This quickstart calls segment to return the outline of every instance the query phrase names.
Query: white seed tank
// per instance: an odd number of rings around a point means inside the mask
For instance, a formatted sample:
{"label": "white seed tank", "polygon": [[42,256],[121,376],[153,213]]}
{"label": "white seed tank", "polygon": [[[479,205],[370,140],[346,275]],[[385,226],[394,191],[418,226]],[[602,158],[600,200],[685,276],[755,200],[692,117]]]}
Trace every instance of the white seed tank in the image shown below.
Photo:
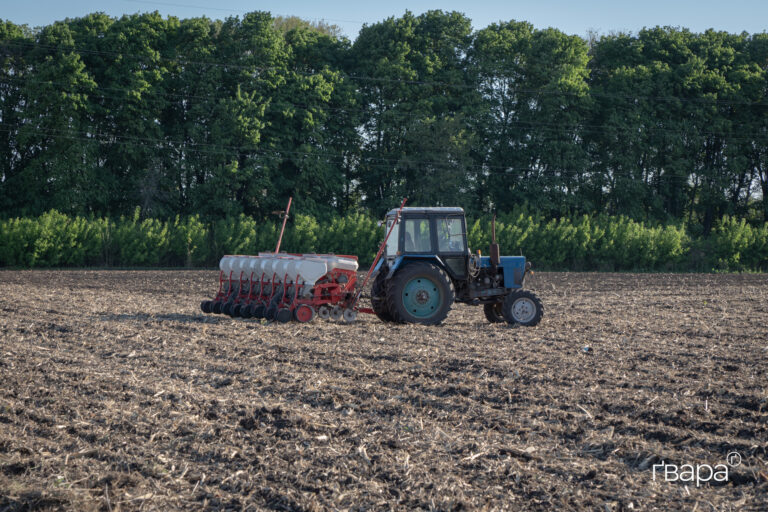
{"label": "white seed tank", "polygon": [[253,278],[255,282],[263,277],[265,281],[271,281],[280,282],[304,284],[312,285],[335,269],[351,271],[357,271],[359,267],[356,260],[333,255],[321,254],[309,254],[295,255],[289,254],[259,253],[259,256],[241,255],[225,255],[220,261],[219,268],[224,274],[224,279],[240,280],[247,280]]}

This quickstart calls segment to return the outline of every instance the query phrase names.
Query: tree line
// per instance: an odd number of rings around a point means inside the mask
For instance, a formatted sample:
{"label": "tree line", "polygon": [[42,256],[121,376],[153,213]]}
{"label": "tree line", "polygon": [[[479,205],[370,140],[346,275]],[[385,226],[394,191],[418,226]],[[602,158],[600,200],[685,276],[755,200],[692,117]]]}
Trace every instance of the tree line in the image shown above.
{"label": "tree line", "polygon": [[497,23],[475,31],[467,17],[457,12],[430,11],[420,15],[407,13],[365,26],[353,42],[331,27],[255,12],[222,20],[164,18],[156,12],[115,18],[98,13],[33,29],[7,21],[0,24],[0,217],[38,216],[52,208],[69,216],[131,216],[138,205],[144,218],[199,217],[206,222],[243,215],[264,220],[292,195],[300,211],[322,221],[364,211],[376,218],[408,196],[411,205],[459,205],[476,217],[491,211],[508,212],[525,205],[547,219],[598,213],[653,223],[685,223],[695,236],[711,233],[725,216],[768,222],[768,35],[664,28],[583,38],[517,21]]}

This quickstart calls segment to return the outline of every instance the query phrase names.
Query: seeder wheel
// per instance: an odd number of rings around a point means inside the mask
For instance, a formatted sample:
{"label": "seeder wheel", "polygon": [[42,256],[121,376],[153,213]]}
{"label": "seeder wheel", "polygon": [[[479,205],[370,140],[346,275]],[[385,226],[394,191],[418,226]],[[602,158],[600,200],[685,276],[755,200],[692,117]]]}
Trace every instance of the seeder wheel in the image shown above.
{"label": "seeder wheel", "polygon": [[251,318],[252,314],[251,313],[251,309],[250,304],[242,304],[242,305],[239,312],[239,316],[242,318],[246,319]]}
{"label": "seeder wheel", "polygon": [[263,303],[259,302],[254,302],[250,306],[251,317],[259,319],[264,318],[265,307]]}
{"label": "seeder wheel", "polygon": [[212,304],[211,311],[215,314],[222,314],[223,303],[220,301],[214,301],[213,306]]}
{"label": "seeder wheel", "polygon": [[211,312],[212,301],[208,300],[201,302],[201,309],[203,313],[210,314]]}
{"label": "seeder wheel", "polygon": [[242,304],[236,304],[231,308],[232,310],[232,317],[240,317],[240,313],[243,306]]}
{"label": "seeder wheel", "polygon": [[315,313],[314,309],[310,306],[305,304],[301,304],[295,309],[293,314],[296,321],[303,323],[310,322],[314,317]]}
{"label": "seeder wheel", "polygon": [[266,310],[264,316],[265,320],[272,321],[276,320],[277,313],[279,308],[275,305],[270,305]]}
{"label": "seeder wheel", "polygon": [[358,313],[357,310],[356,310],[348,308],[343,310],[343,321],[346,323],[352,323],[356,321]]}
{"label": "seeder wheel", "polygon": [[330,316],[334,321],[338,321],[342,319],[343,315],[343,310],[340,305],[335,305],[331,308],[330,312]]}
{"label": "seeder wheel", "polygon": [[323,320],[328,320],[330,317],[330,308],[326,305],[322,305],[318,308],[317,313],[318,317],[322,319]]}
{"label": "seeder wheel", "polygon": [[289,308],[280,308],[276,313],[276,321],[279,323],[286,323],[290,321],[292,317],[292,314]]}

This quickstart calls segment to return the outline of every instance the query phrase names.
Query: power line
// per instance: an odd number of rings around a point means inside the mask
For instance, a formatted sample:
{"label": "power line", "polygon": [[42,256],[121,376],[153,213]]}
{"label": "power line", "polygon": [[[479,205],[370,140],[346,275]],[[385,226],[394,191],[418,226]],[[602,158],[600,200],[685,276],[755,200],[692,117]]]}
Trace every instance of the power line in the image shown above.
{"label": "power line", "polygon": [[[602,176],[606,174],[599,171],[564,169],[536,169],[535,166],[519,167],[480,165],[463,165],[458,169],[449,165],[445,162],[423,161],[418,160],[409,165],[412,167],[429,166],[438,170],[472,170],[478,172],[478,175],[509,175],[522,172],[548,174],[554,177],[561,176],[581,177]],[[154,149],[167,149],[169,143],[175,142],[159,139],[109,134],[102,134],[98,137],[87,132],[72,130],[55,130],[35,128],[35,132],[49,136],[100,144],[136,147],[146,147]],[[321,151],[313,152],[255,149],[241,146],[231,146],[209,143],[196,143],[190,144],[176,143],[185,148],[185,152],[197,154],[231,155],[233,151],[245,151],[255,155],[270,158],[282,158],[286,155],[323,158],[330,162],[348,160],[345,156]],[[359,160],[365,163],[365,167],[393,170],[403,163],[403,158],[393,159],[359,156]],[[674,175],[664,175],[665,180],[675,180],[688,181],[692,175]],[[0,123],[0,131],[11,133],[18,130],[18,126]],[[202,146],[202,148],[186,146]]]}
{"label": "power line", "polygon": [[[177,7],[194,8],[199,9],[219,11],[238,13],[244,13],[253,12],[246,9],[236,9],[220,7],[215,7],[167,2],[162,2],[143,0],[125,0],[126,2]],[[362,25],[366,23],[358,20],[336,19],[312,17],[308,18],[302,16],[301,20],[318,21],[331,21],[343,23],[353,23]],[[275,14],[284,18],[291,17],[293,15],[282,14]]]}
{"label": "power line", "polygon": [[[595,125],[582,123],[568,124],[552,122],[515,119],[507,123],[523,128],[529,127],[543,130],[597,134],[598,133],[610,133],[614,131],[639,133],[660,132],[682,135],[703,135],[719,137],[727,141],[746,142],[768,140],[768,132],[757,135],[740,133],[740,137],[728,133],[700,130],[694,126],[688,130],[655,126],[641,126],[631,123],[624,126],[608,125]],[[271,101],[275,99],[270,97],[265,107],[268,111],[280,113],[288,106],[314,114],[326,111],[359,114],[369,113],[370,109],[352,109],[345,107],[333,107],[326,104],[309,105],[285,100]],[[143,96],[152,96],[184,100],[197,99],[205,100],[218,99],[232,99],[233,95],[193,95],[173,93],[151,89],[139,92]],[[407,112],[399,112],[390,110],[381,114],[401,119],[411,119],[424,120],[438,115],[419,114]],[[89,86],[46,80],[36,80],[20,77],[10,77],[10,81],[20,80],[26,83],[35,83],[45,85],[56,85],[85,88]],[[94,94],[92,90],[87,90],[82,94],[103,99],[125,100],[125,95],[111,94]],[[126,87],[111,87],[98,85],[94,88],[99,91],[108,90],[119,92],[133,91]],[[439,114],[445,116],[455,116],[465,114],[459,110]],[[212,105],[207,111],[208,116],[212,114],[218,105]],[[733,126],[731,130],[738,130],[740,126]]]}

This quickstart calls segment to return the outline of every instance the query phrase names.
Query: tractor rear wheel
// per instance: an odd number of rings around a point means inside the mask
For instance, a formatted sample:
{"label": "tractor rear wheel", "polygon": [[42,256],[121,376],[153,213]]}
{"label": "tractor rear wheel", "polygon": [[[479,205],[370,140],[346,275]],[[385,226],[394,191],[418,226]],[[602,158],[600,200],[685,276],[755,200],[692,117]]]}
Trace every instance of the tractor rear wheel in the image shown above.
{"label": "tractor rear wheel", "polygon": [[386,280],[387,270],[381,270],[373,281],[371,291],[371,300],[372,308],[376,316],[381,320],[385,322],[393,322],[394,319],[388,308],[387,301],[387,285]]}
{"label": "tractor rear wheel", "polygon": [[539,298],[533,293],[527,290],[518,290],[510,293],[506,296],[502,306],[502,312],[505,320],[510,324],[518,324],[524,326],[535,326],[541,321],[543,314],[543,306]]}
{"label": "tractor rear wheel", "polygon": [[455,299],[453,287],[449,277],[442,269],[430,263],[422,262],[413,262],[398,270],[392,278],[388,287],[387,302],[389,311],[397,322],[404,323],[417,323],[427,325],[437,325],[445,319]]}
{"label": "tractor rear wheel", "polygon": [[490,323],[499,323],[504,322],[503,310],[503,306],[502,302],[497,302],[495,303],[488,303],[484,304],[483,308],[485,316]]}

